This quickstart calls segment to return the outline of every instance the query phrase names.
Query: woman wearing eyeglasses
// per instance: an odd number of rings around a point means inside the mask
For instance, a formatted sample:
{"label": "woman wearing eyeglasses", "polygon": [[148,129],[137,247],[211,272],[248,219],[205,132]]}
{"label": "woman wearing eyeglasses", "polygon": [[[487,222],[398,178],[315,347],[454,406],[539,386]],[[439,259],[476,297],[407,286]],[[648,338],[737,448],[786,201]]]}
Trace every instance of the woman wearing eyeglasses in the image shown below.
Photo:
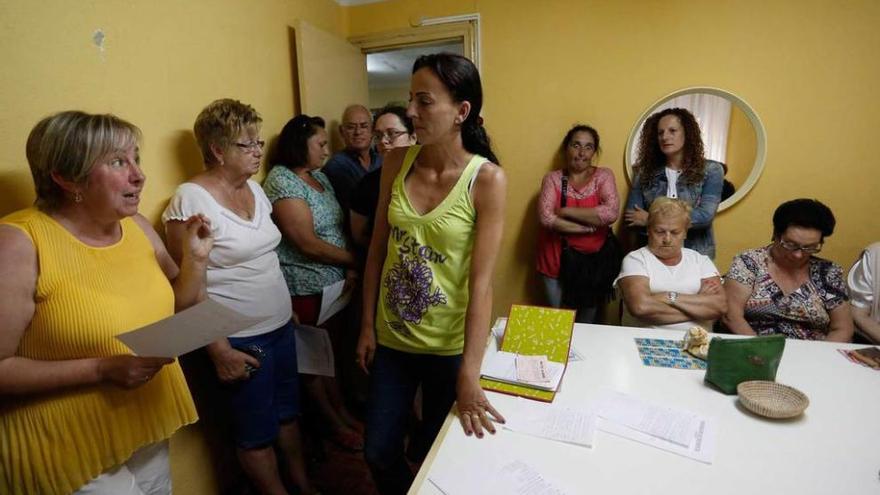
{"label": "woman wearing eyeglasses", "polygon": [[590,126],[576,125],[567,132],[560,147],[565,164],[563,169],[551,171],[544,176],[538,208],[541,227],[539,232],[537,254],[537,269],[542,277],[548,304],[554,307],[564,306],[577,310],[576,321],[580,323],[594,323],[599,305],[610,299],[613,281],[619,272],[621,261],[621,250],[609,226],[618,219],[619,203],[614,174],[610,169],[593,165],[593,158],[600,151],[598,132]]}
{"label": "woman wearing eyeglasses", "polygon": [[291,303],[275,249],[281,241],[281,234],[271,219],[272,206],[260,186],[249,178],[260,169],[264,142],[259,136],[262,118],[251,106],[232,99],[220,99],[201,110],[194,125],[194,132],[207,169],[179,187],[162,217],[165,224],[169,251],[179,264],[182,256],[178,247],[187,226],[181,221],[195,214],[202,214],[211,220],[214,242],[207,267],[207,292],[210,297],[246,315],[271,317],[265,322],[208,345],[206,349],[221,382],[231,415],[238,458],[245,472],[261,493],[286,493],[278,471],[274,443],[279,445],[292,480],[304,494],[314,492],[306,474],[300,439],[298,376]]}
{"label": "woman wearing eyeglasses", "polygon": [[[345,280],[345,290],[353,290],[357,277],[355,257],[349,249],[343,228],[344,215],[328,177],[320,170],[328,155],[328,139],[323,118],[298,115],[287,123],[281,131],[272,167],[263,185],[272,206],[272,216],[282,233],[283,240],[278,250],[282,268],[294,309],[301,323],[316,326],[321,307],[323,288]],[[331,430],[331,440],[343,448],[356,451],[363,449],[362,427],[346,408],[337,381],[334,377],[303,375],[307,391]],[[322,325],[329,330],[335,353],[339,356],[342,327],[341,312]]]}
{"label": "woman wearing eyeglasses", "polygon": [[850,342],[854,330],[849,308],[844,273],[838,264],[815,256],[821,249],[825,238],[834,232],[835,219],[830,209],[819,201],[808,199],[796,199],[784,203],[777,208],[773,216],[773,237],[770,246],[745,251],[735,257],[726,278],[725,289],[728,301],[728,311],[722,322],[735,333],[746,335],[785,334],[788,338]]}
{"label": "woman wearing eyeglasses", "polygon": [[[370,241],[375,213],[378,201],[381,173],[381,169],[376,169],[366,175],[360,180],[353,193],[350,204],[350,223],[352,238],[356,245],[364,251],[364,257]],[[377,112],[373,130],[373,138],[380,153],[384,156],[392,149],[400,147],[406,147],[416,144],[416,137],[412,121],[406,114],[406,107],[389,105]]]}

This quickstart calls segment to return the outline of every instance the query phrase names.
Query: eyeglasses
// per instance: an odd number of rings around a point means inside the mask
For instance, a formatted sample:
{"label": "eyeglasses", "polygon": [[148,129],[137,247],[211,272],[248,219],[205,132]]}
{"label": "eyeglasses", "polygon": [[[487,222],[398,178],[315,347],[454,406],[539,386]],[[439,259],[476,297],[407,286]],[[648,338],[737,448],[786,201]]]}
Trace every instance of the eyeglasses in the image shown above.
{"label": "eyeglasses", "polygon": [[370,124],[366,122],[362,123],[354,123],[344,124],[342,127],[345,132],[353,133],[359,130],[365,131],[369,131],[370,127]]}
{"label": "eyeglasses", "polygon": [[378,141],[388,140],[388,142],[392,142],[402,135],[408,132],[394,129],[390,129],[384,132],[374,132],[372,137]]}
{"label": "eyeglasses", "polygon": [[243,152],[253,154],[258,150],[262,150],[265,145],[265,140],[258,140],[247,143],[232,143],[237,147],[243,151]]}
{"label": "eyeglasses", "polygon": [[807,254],[813,254],[817,253],[821,251],[823,244],[820,242],[818,245],[802,246],[798,244],[783,240],[778,240],[777,243],[779,246],[788,251],[794,252],[799,250]]}
{"label": "eyeglasses", "polygon": [[582,151],[580,150],[589,151],[594,151],[595,149],[595,145],[591,143],[589,143],[582,145],[579,143],[573,142],[569,144],[569,148],[570,148],[576,151]]}

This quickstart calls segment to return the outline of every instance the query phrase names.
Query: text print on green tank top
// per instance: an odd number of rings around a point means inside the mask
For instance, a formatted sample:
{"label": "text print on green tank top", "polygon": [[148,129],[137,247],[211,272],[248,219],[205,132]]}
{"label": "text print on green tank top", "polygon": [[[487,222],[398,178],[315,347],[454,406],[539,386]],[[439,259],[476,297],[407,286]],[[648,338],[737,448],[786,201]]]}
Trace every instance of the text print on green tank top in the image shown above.
{"label": "text print on green tank top", "polygon": [[449,298],[444,290],[461,289],[462,280],[466,281],[470,263],[464,263],[470,256],[462,256],[460,251],[469,250],[472,245],[473,227],[475,213],[468,189],[473,177],[486,158],[475,156],[471,159],[447,195],[439,203],[424,214],[420,214],[413,206],[408,197],[404,182],[418,153],[418,149],[410,149],[394,185],[396,203],[389,214],[389,247],[395,251],[393,263],[386,268],[383,280],[386,307],[398,321],[388,321],[389,327],[404,335],[413,335],[407,325],[420,325],[431,307],[449,304]]}

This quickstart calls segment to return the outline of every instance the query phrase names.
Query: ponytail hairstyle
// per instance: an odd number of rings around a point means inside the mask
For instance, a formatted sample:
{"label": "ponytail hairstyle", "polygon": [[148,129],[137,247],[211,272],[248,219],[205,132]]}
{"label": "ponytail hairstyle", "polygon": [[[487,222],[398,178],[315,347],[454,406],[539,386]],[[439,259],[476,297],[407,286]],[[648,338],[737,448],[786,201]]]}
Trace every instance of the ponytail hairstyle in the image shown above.
{"label": "ponytail hairstyle", "polygon": [[292,170],[306,165],[309,159],[308,152],[308,140],[317,133],[319,129],[325,128],[325,121],[320,117],[301,114],[290,120],[283,128],[279,136],[275,155],[271,161],[273,167],[277,165],[282,165]]}
{"label": "ponytail hairstyle", "polygon": [[428,68],[437,76],[452,96],[455,102],[469,101],[471,109],[466,120],[461,125],[461,135],[464,148],[469,152],[483,156],[495,164],[500,163],[492,150],[490,140],[483,126],[480,114],[483,102],[482,86],[478,70],[471,61],[462,56],[449,53],[438,53],[421,56],[415,61],[412,72],[414,73],[423,68]]}

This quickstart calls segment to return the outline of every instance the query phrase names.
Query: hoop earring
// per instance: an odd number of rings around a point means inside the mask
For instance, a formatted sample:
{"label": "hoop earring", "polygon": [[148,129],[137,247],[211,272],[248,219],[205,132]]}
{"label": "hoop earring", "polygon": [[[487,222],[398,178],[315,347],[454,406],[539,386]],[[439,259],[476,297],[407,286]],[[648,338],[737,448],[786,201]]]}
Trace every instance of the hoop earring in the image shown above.
{"label": "hoop earring", "polygon": [[83,197],[80,191],[75,191],[74,196],[74,202],[76,203],[80,203],[83,201]]}

